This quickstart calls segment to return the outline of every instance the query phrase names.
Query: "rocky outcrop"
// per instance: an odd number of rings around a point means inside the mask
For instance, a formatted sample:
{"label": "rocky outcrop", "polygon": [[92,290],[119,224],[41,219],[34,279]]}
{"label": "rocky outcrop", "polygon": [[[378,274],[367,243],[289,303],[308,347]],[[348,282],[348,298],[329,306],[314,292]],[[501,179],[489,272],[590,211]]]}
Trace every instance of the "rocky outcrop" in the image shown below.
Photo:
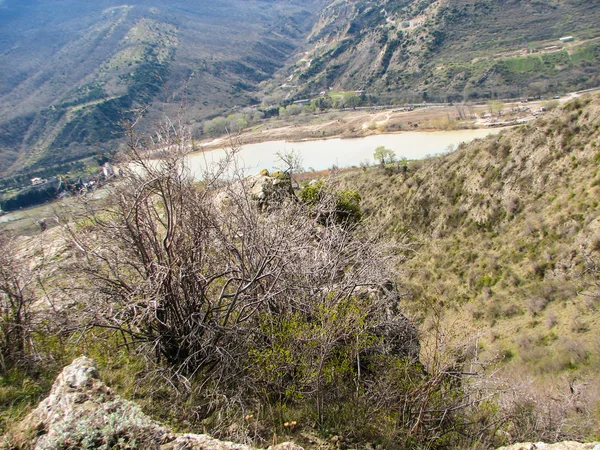
{"label": "rocky outcrop", "polygon": [[355,290],[357,296],[369,298],[380,306],[376,311],[377,315],[375,320],[376,326],[370,328],[370,332],[378,338],[366,352],[371,355],[381,354],[405,357],[416,363],[419,359],[420,349],[419,331],[415,326],[403,313],[399,307],[401,299],[397,287],[390,282],[378,288],[364,288]]}
{"label": "rocky outcrop", "polygon": [[[151,450],[254,450],[249,446],[216,440],[206,435],[187,434],[179,435],[145,415],[137,405],[118,396],[99,379],[95,362],[88,358],[80,357],[67,366],[57,378],[48,397],[17,426],[5,436],[0,448],[12,448],[41,450],[86,448],[109,449],[141,448]],[[284,443],[270,448],[270,450],[303,450],[293,443]]]}
{"label": "rocky outcrop", "polygon": [[596,442],[592,443],[582,443],[569,441],[561,442],[560,443],[548,444],[542,442],[534,443],[519,443],[504,447],[499,448],[498,450],[600,450],[600,443]]}
{"label": "rocky outcrop", "polygon": [[260,209],[264,210],[280,202],[284,199],[295,198],[294,188],[290,174],[283,172],[274,172],[270,174],[268,170],[264,169],[262,171],[254,175],[249,176],[240,181],[229,186],[227,190],[222,191],[216,198],[216,205],[226,205],[236,198],[244,198],[247,196],[255,202]]}
{"label": "rocky outcrop", "polygon": [[291,178],[289,174],[282,172],[273,172],[271,175],[265,168],[259,173],[244,180],[248,185],[251,198],[257,200],[262,207],[266,206],[271,202],[275,202],[283,198],[294,196]]}

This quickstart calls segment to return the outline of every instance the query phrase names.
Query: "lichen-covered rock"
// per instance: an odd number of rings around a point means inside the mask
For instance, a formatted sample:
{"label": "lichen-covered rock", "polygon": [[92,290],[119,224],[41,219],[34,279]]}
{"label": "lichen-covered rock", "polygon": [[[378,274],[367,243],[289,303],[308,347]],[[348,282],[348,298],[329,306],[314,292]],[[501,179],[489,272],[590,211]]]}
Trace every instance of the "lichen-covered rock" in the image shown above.
{"label": "lichen-covered rock", "polygon": [[[146,416],[137,405],[118,396],[108,387],[100,381],[95,363],[90,358],[80,357],[67,366],[57,378],[48,397],[17,426],[0,440],[0,448],[30,450],[45,450],[90,448],[112,450],[136,448],[150,450],[253,450],[249,446],[216,440],[206,435],[185,434],[181,435],[174,434],[171,430]],[[272,447],[272,450],[302,450],[302,448],[290,443]]]}
{"label": "lichen-covered rock", "polygon": [[551,444],[541,442],[535,443],[519,443],[504,447],[499,448],[498,450],[600,450],[600,443],[596,442],[592,443],[583,443],[568,441]]}
{"label": "lichen-covered rock", "polygon": [[6,439],[12,445],[22,448],[39,450],[63,448],[97,448],[101,449],[124,448],[119,445],[135,441],[138,447],[149,449],[159,449],[161,445],[169,440],[168,430],[145,415],[137,405],[122,399],[111,391],[106,385],[99,380],[95,363],[87,357],[80,357],[64,369],[55,382],[49,396],[38,405]]}
{"label": "lichen-covered rock", "polygon": [[260,207],[265,208],[271,203],[279,201],[284,198],[289,198],[294,196],[291,179],[289,175],[281,172],[276,172],[270,175],[267,173],[262,172],[248,178],[243,181],[247,184],[250,197],[257,201]]}

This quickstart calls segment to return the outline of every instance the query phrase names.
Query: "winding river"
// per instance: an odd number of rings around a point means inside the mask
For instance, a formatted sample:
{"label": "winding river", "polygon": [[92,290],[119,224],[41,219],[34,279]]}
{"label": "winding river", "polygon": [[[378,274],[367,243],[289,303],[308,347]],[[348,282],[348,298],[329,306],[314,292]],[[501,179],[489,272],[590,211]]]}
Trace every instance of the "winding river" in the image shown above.
{"label": "winding river", "polygon": [[[467,142],[493,134],[499,134],[500,128],[453,131],[407,132],[395,134],[382,134],[358,138],[317,140],[297,142],[273,141],[255,144],[243,145],[239,152],[239,161],[249,175],[265,168],[271,170],[277,165],[275,152],[289,151],[293,150],[301,155],[303,167],[307,170],[324,170],[333,166],[344,167],[357,166],[364,160],[374,163],[373,157],[374,149],[379,146],[384,146],[394,151],[398,158],[417,159],[422,159],[428,156],[439,154],[454,148],[463,142]],[[199,177],[202,170],[207,164],[218,160],[224,156],[224,150],[195,153],[189,156],[190,169],[195,176]]]}

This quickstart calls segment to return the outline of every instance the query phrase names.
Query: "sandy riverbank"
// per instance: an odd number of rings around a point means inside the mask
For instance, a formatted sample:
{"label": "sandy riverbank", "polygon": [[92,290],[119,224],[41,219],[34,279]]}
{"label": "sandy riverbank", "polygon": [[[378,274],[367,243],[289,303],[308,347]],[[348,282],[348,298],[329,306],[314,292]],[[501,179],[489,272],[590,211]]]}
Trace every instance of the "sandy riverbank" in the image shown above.
{"label": "sandy riverbank", "polygon": [[[486,128],[479,118],[488,112],[488,105],[475,105],[469,106],[457,105],[455,106],[430,106],[417,108],[411,111],[401,107],[378,110],[356,110],[327,112],[319,114],[302,115],[284,119],[274,118],[267,120],[235,137],[235,143],[239,145],[255,144],[271,141],[297,142],[338,138],[358,138],[372,135],[397,133],[409,131],[447,131],[465,129]],[[229,137],[198,141],[202,151],[220,149],[232,145]],[[504,110],[505,119],[513,117],[521,119],[528,114],[521,113],[515,114],[511,112],[517,104],[507,103]],[[526,105],[532,110],[541,108],[542,102],[531,102]]]}

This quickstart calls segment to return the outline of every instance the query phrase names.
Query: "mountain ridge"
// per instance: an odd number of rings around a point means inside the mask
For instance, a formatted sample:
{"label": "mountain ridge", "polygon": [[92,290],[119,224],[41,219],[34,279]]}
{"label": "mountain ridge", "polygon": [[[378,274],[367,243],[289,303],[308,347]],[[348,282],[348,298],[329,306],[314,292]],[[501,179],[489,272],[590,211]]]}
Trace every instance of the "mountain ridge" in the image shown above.
{"label": "mountain ridge", "polygon": [[186,104],[184,120],[191,123],[216,112],[256,102],[257,84],[270,76],[302,42],[303,37],[309,30],[311,14],[319,4],[319,0],[286,2],[264,0],[249,2],[230,0],[216,4],[205,1],[193,6],[181,3],[140,2],[124,5],[112,1],[97,5],[73,7],[73,1],[63,0],[54,8],[31,2],[5,2],[0,45],[0,73],[6,81],[0,90],[0,113],[4,118],[0,123],[0,173],[9,174],[63,163],[115,150],[123,133],[122,121],[131,118],[131,110],[153,104],[146,125],[163,114],[178,115],[182,104]]}
{"label": "mountain ridge", "polygon": [[[260,117],[258,110],[244,107],[261,105],[267,109],[300,99],[327,96],[328,91],[358,90],[371,105],[429,101],[460,102],[506,97],[535,96],[600,85],[600,7],[581,0],[505,2],[501,4],[487,0],[387,0],[346,2],[337,0],[284,1],[278,0],[228,0],[217,4],[204,1],[194,5],[137,0],[127,6],[113,0],[98,5],[84,5],[68,0],[52,3],[8,0],[3,2],[0,33],[0,75],[5,81],[0,87],[0,177],[20,176],[19,186],[45,168],[56,167],[53,174],[64,174],[72,164],[113,154],[122,142],[126,120],[132,120],[136,110],[147,107],[147,118],[138,125],[145,131],[161,116],[177,117],[190,126],[196,138],[204,133],[201,120],[238,111]],[[565,43],[557,39],[571,33],[575,41]]]}
{"label": "mountain ridge", "polygon": [[[599,53],[597,40],[600,30],[596,25],[599,8],[584,1],[522,2],[492,2],[485,0],[420,0],[396,2],[382,0],[375,2],[333,2],[324,9],[311,34],[313,46],[306,57],[295,64],[286,74],[298,81],[295,93],[298,97],[323,90],[365,90],[382,98],[401,100],[465,101],[480,97],[514,97],[580,89],[598,84],[597,69]],[[576,39],[571,43],[558,40],[570,35]]]}

